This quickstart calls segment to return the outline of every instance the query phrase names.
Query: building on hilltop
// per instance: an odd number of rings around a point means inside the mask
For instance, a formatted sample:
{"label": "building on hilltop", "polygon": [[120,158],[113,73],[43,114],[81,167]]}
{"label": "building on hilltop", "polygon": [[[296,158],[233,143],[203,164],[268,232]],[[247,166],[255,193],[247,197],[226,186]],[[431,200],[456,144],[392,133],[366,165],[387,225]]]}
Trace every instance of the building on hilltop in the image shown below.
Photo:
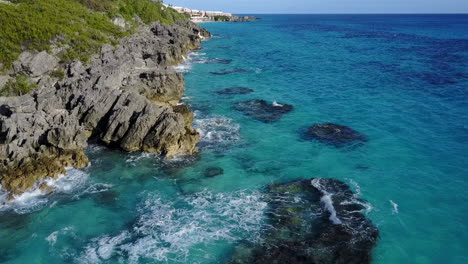
{"label": "building on hilltop", "polygon": [[212,21],[216,20],[217,17],[224,17],[231,18],[234,16],[230,13],[225,13],[221,11],[205,11],[201,10],[191,9],[184,7],[175,6],[163,4],[166,7],[170,7],[174,9],[180,13],[188,14],[191,16],[192,20],[197,22],[208,21]]}

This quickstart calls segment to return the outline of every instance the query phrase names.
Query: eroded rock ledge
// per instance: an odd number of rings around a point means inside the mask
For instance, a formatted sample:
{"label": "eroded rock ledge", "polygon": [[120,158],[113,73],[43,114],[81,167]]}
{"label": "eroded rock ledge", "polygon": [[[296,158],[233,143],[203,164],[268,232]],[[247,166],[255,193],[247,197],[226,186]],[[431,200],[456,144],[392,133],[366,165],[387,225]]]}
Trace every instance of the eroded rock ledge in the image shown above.
{"label": "eroded rock ledge", "polygon": [[[94,138],[110,146],[120,148],[127,151],[142,151],[156,152],[169,156],[195,153],[199,135],[192,127],[193,114],[185,105],[178,105],[185,89],[183,76],[170,67],[182,61],[184,56],[189,50],[198,49],[203,38],[210,37],[210,33],[192,22],[178,22],[173,25],[164,25],[159,23],[139,28],[138,33],[123,39],[118,46],[106,45],[102,47],[100,54],[96,55],[85,65],[79,61],[64,65],[59,65],[55,57],[44,52],[38,54],[24,53],[14,65],[11,75],[26,74],[38,82],[38,87],[33,93],[18,97],[0,97],[0,179],[2,187],[9,191],[11,197],[32,188],[45,177],[55,177],[64,173],[66,167],[82,168],[88,164],[88,160],[83,151],[89,139]],[[61,80],[50,76],[58,69],[64,69],[65,77]]]}

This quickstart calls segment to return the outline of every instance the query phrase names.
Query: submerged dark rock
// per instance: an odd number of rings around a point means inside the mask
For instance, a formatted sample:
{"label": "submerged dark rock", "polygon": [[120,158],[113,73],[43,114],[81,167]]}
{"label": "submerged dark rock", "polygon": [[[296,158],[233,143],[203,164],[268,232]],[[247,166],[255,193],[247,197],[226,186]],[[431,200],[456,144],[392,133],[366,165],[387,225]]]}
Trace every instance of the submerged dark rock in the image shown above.
{"label": "submerged dark rock", "polygon": [[269,207],[266,214],[269,218],[268,226],[261,238],[262,243],[255,244],[250,242],[242,243],[234,250],[229,263],[236,264],[281,264],[285,263],[302,264],[365,264],[371,262],[371,251],[375,247],[379,234],[378,230],[364,215],[366,202],[356,197],[347,185],[340,181],[332,179],[312,179],[270,185],[266,193],[266,197]]}
{"label": "submerged dark rock", "polygon": [[222,168],[216,167],[209,167],[211,168],[207,168],[204,173],[204,176],[210,178],[224,174],[224,170]]}
{"label": "submerged dark rock", "polygon": [[214,58],[216,59],[211,59],[207,60],[206,64],[207,63],[218,64],[229,64],[234,60],[230,59],[226,59]]}
{"label": "submerged dark rock", "polygon": [[203,64],[229,64],[234,60],[230,59],[214,58],[209,59],[203,58],[194,58],[193,61],[194,63]]}
{"label": "submerged dark rock", "polygon": [[100,205],[110,206],[114,206],[117,202],[119,198],[119,194],[117,191],[111,190],[106,190],[108,191],[99,192],[91,196],[94,201]]}
{"label": "submerged dark rock", "polygon": [[247,73],[248,71],[244,69],[224,69],[226,70],[222,70],[214,72],[210,72],[211,74],[218,75],[226,75],[236,73]]}
{"label": "submerged dark rock", "polygon": [[216,93],[221,94],[227,95],[242,94],[246,94],[254,92],[254,90],[249,88],[243,87],[230,87],[228,88],[220,89],[216,91]]}
{"label": "submerged dark rock", "polygon": [[242,112],[246,115],[265,123],[270,123],[278,121],[283,115],[292,111],[294,106],[288,104],[284,104],[273,102],[271,105],[264,100],[255,99],[253,100],[235,103],[234,107],[235,109]]}
{"label": "submerged dark rock", "polygon": [[317,124],[307,129],[303,136],[306,139],[314,139],[327,144],[333,145],[337,147],[342,147],[349,144],[356,143],[362,143],[367,141],[367,137],[364,135],[346,126],[330,123],[326,123],[322,124]]}

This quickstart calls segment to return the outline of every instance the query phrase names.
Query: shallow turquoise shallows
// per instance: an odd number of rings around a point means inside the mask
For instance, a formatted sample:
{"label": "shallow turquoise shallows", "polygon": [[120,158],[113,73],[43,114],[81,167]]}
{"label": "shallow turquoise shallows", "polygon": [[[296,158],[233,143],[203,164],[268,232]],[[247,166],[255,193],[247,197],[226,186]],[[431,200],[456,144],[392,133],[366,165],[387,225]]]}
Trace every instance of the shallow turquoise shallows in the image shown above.
{"label": "shallow turquoise shallows", "polygon": [[[92,164],[84,170],[70,170],[68,175],[52,183],[58,191],[50,197],[29,193],[13,204],[0,205],[0,263],[222,263],[239,241],[258,241],[265,225],[263,189],[269,183],[316,177],[334,178],[344,181],[371,206],[366,214],[380,230],[380,238],[373,254],[374,264],[425,263],[463,264],[468,262],[468,15],[261,15],[262,20],[249,23],[210,23],[202,24],[215,36],[203,43],[203,49],[192,53],[177,70],[185,72],[187,89],[184,99],[196,112],[195,125],[202,135],[199,157],[162,161],[153,155],[142,153],[123,153],[92,144],[87,151]],[[307,127],[327,121],[350,127],[366,135],[369,140],[360,146],[339,148],[316,141],[304,140],[301,134]],[[294,111],[283,116],[277,123],[262,123],[232,108],[234,103],[252,99],[294,105]],[[239,95],[223,95],[215,92],[220,89],[237,86],[251,88],[255,92]],[[224,174],[206,178],[205,171],[213,167],[223,168]],[[211,73],[240,68],[247,71],[221,75]]]}

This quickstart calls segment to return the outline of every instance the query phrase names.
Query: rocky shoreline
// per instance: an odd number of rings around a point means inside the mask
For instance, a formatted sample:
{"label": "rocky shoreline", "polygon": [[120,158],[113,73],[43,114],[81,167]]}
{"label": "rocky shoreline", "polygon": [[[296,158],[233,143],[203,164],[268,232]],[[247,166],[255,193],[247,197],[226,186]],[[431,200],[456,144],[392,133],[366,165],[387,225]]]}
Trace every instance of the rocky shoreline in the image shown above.
{"label": "rocky shoreline", "polygon": [[[183,154],[194,154],[200,135],[192,128],[193,114],[188,107],[179,103],[185,90],[184,78],[171,67],[181,62],[188,51],[199,49],[203,38],[211,37],[208,31],[189,21],[178,21],[171,26],[157,22],[147,26],[141,26],[136,34],[123,38],[117,46],[106,45],[85,64],[79,61],[64,64],[60,64],[57,57],[44,51],[36,54],[24,51],[7,76],[0,76],[0,87],[8,80],[21,74],[27,75],[37,83],[37,88],[31,93],[16,97],[0,97],[0,182],[2,187],[8,191],[10,199],[35,187],[47,189],[44,179],[66,173],[66,167],[83,168],[90,162],[83,151],[90,139],[96,140],[108,146],[126,151],[144,151],[160,153],[167,157]],[[53,75],[57,71],[63,71],[63,77]]]}

